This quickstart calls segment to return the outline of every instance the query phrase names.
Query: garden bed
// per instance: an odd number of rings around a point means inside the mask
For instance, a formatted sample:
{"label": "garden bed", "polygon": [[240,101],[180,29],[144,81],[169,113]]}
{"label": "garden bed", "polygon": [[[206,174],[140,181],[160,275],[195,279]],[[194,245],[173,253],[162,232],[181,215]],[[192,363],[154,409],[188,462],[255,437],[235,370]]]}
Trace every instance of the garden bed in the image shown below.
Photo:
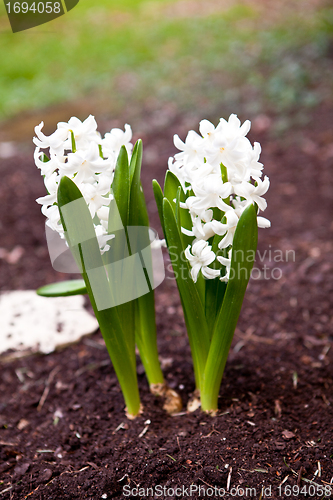
{"label": "garden bed", "polygon": [[[165,416],[161,401],[150,394],[142,366],[138,360],[138,377],[144,407],[143,414],[134,421],[126,420],[121,392],[99,332],[70,347],[46,356],[33,355],[19,359],[9,353],[1,356],[0,403],[0,499],[23,499],[122,498],[133,488],[166,487],[170,491],[154,490],[154,494],[163,498],[176,497],[178,487],[192,488],[194,498],[201,497],[193,488],[218,488],[225,498],[260,498],[262,487],[267,488],[261,498],[284,498],[292,486],[306,489],[295,498],[322,497],[308,487],[327,486],[333,475],[332,415],[333,395],[332,341],[333,274],[332,211],[333,173],[333,110],[323,107],[314,113],[311,124],[276,140],[269,137],[269,130],[258,132],[269,120],[257,121],[257,131],[250,139],[262,142],[265,171],[271,181],[266,215],[272,222],[272,229],[259,231],[259,252],[256,265],[262,272],[256,271],[248,289],[221,387],[218,416],[210,417],[199,412],[186,413],[186,403],[195,386],[192,365],[176,284],[169,271],[165,281],[156,291],[156,302],[159,348],[166,378],[170,386],[179,391],[184,401],[184,410],[177,416]],[[1,161],[1,247],[5,249],[0,260],[0,290],[31,289],[69,276],[54,272],[49,261],[44,234],[44,218],[34,200],[44,192],[43,182],[30,155],[19,154]],[[152,194],[151,178],[163,179],[168,157],[173,154],[172,135],[177,131],[182,137],[189,125],[178,122],[166,131],[147,133],[144,139],[143,180],[152,227],[159,228],[158,216]],[[152,493],[133,490],[129,496],[142,498]]]}

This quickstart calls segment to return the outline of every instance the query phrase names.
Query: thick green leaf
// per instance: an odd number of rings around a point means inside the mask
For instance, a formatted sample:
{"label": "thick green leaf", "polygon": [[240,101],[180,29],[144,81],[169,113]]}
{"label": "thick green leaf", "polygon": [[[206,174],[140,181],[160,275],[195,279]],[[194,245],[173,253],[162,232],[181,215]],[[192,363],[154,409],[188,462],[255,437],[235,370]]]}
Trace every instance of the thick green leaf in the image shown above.
{"label": "thick green leaf", "polygon": [[63,226],[66,232],[67,241],[76,260],[82,271],[82,275],[97,319],[124,395],[125,401],[129,412],[135,415],[139,410],[140,405],[135,364],[135,339],[134,330],[130,329],[124,330],[119,318],[117,307],[101,308],[101,303],[108,304],[113,302],[114,284],[109,285],[90,213],[79,189],[72,180],[64,176],[60,182],[58,190],[58,205]]}
{"label": "thick green leaf", "polygon": [[[136,145],[136,157],[130,193],[130,201],[129,224],[129,232],[130,249],[133,254],[138,253],[143,265],[143,261],[141,251],[142,250],[150,245],[149,232],[148,230],[149,226],[148,212],[147,211],[146,204],[140,178],[142,159],[142,142],[140,139]],[[147,278],[152,269],[147,270],[145,267],[150,264],[146,262],[146,266],[143,267],[146,277]],[[151,289],[149,279],[146,279],[150,290]]]}
{"label": "thick green leaf", "polygon": [[[142,141],[138,140],[134,146],[131,158],[129,170],[130,174],[130,184],[132,184],[134,176],[136,172],[137,165],[139,164],[141,170],[142,156],[143,150],[142,145]],[[140,171],[139,173],[139,179],[140,177]]]}
{"label": "thick green leaf", "polygon": [[149,225],[149,220],[146,202],[142,186],[140,182],[140,186],[138,198],[138,208],[137,206],[138,214],[138,225],[140,226],[144,226],[148,227]]}
{"label": "thick green leaf", "polygon": [[[177,226],[179,231],[183,251],[192,243],[193,237],[189,237],[182,233],[180,227],[183,227],[190,230],[192,227],[191,217],[188,210],[180,208],[180,205],[178,209],[172,199],[176,198],[180,188],[179,202],[185,202],[186,196],[176,176],[172,172],[167,171],[165,179],[165,190],[168,194],[169,198],[169,202],[172,209],[178,216]],[[153,189],[164,235],[167,242],[167,238],[164,225],[163,206],[163,193],[158,183],[155,179],[153,182]],[[205,301],[205,280],[200,273],[196,284],[196,288],[199,294],[202,305]]]}
{"label": "thick green leaf", "polygon": [[140,179],[142,160],[142,141],[138,140],[135,146],[131,162],[130,171],[131,179],[130,195],[129,226],[148,226],[149,224],[148,217],[145,200]]}
{"label": "thick green leaf", "polygon": [[[128,226],[129,209],[130,187],[130,179],[128,159],[128,155],[125,146],[122,146],[119,153],[116,165],[112,187],[112,191],[122,220],[123,226]],[[110,207],[110,212],[112,208],[112,201]]]}
{"label": "thick green leaf", "polygon": [[173,209],[174,211],[175,209],[175,201],[177,194],[178,187],[181,186],[181,185],[177,177],[169,170],[168,169],[165,176],[164,189],[164,197],[167,198],[171,205]]}
{"label": "thick green leaf", "polygon": [[122,146],[117,161],[112,187],[114,198],[110,203],[108,226],[108,230],[109,234],[113,234],[115,237],[110,244],[110,250],[102,256],[105,264],[111,263],[122,260],[129,255],[128,241],[127,236],[125,231],[129,221],[130,184],[130,178],[127,152],[125,146]]}
{"label": "thick green leaf", "polygon": [[[182,227],[188,230],[192,230],[192,225],[193,227],[191,216],[189,210],[184,208],[180,208],[180,213],[181,227]],[[188,245],[190,245],[191,244],[193,240],[193,236],[188,236],[183,233],[182,234],[183,248],[186,249]],[[188,196],[184,193],[183,189],[181,189],[180,198],[180,202],[185,202],[187,197]]]}
{"label": "thick green leaf", "polygon": [[222,305],[225,291],[226,287],[226,283],[221,281],[217,278],[205,281],[205,313],[207,322],[209,326],[210,338],[212,337],[215,323],[217,316]]}
{"label": "thick green leaf", "polygon": [[175,216],[179,233],[181,234],[181,227],[180,202],[181,190],[181,186],[178,186],[176,197]]}
{"label": "thick green leaf", "polygon": [[[150,291],[135,301],[135,338],[146,373],[150,384],[159,383],[163,383],[164,381],[158,357],[156,338],[156,328],[154,302],[154,292],[151,288],[151,284],[149,278],[152,274],[152,261],[148,261],[146,253],[144,271]],[[147,208],[140,178],[142,159],[142,141],[138,141],[134,149],[130,168],[131,176],[129,226],[128,230],[132,253],[138,252],[143,265],[142,255],[140,251],[149,246],[150,242],[148,229],[149,223]],[[133,238],[135,233],[137,227],[137,238]]]}
{"label": "thick green leaf", "polygon": [[36,292],[38,295],[46,297],[58,297],[62,296],[83,295],[88,293],[85,284],[84,280],[78,279],[80,280],[71,280],[53,283],[39,288]]}
{"label": "thick green leaf", "polygon": [[201,396],[203,410],[211,410],[217,408],[217,400],[220,386],[225,366],[231,343],[241,309],[244,296],[253,265],[257,246],[257,235],[258,237],[256,210],[252,204],[243,213],[238,223],[234,237],[230,277],[226,290],[222,306],[216,321],[204,375],[204,381]]}
{"label": "thick green leaf", "polygon": [[[185,202],[187,196],[184,192],[182,187],[178,179],[172,172],[168,170],[165,177],[164,190],[164,195],[169,201],[175,213],[176,210],[176,205],[175,200],[177,200],[178,192],[180,188],[179,198],[179,202]],[[176,218],[178,226],[190,230],[192,229],[192,222],[190,214],[188,210],[179,207],[177,210],[177,214]],[[186,249],[189,244],[191,244],[193,237],[186,236],[185,234],[181,233],[181,237],[183,245],[183,249]]]}
{"label": "thick green leaf", "polygon": [[161,188],[158,182],[154,179],[152,182],[153,190],[157,207],[161,224],[164,234],[165,234],[164,228],[163,211],[163,193]]}
{"label": "thick green leaf", "polygon": [[156,384],[165,383],[158,356],[157,341],[156,328],[155,311],[154,290],[140,297],[136,301],[135,330],[135,337],[137,346],[139,350],[141,359],[144,366],[149,384]]}
{"label": "thick green leaf", "polygon": [[96,303],[99,291],[94,289],[94,294],[88,277],[89,272],[96,269],[101,271],[99,274],[99,287],[102,291],[101,296],[105,295],[106,300],[110,299],[111,292],[104,268],[102,259],[91,216],[89,210],[79,189],[74,182],[67,177],[62,177],[58,190],[58,204],[62,223],[65,230],[65,235],[70,248],[78,264],[86,284],[88,292],[94,308],[98,311],[99,308]]}
{"label": "thick green leaf", "polygon": [[169,253],[181,298],[192,351],[192,355],[196,373],[198,377],[197,384],[200,389],[201,379],[205,365],[209,348],[209,334],[202,301],[195,284],[192,279],[190,273],[190,265],[183,253],[183,246],[172,206],[168,200],[164,197],[163,204],[163,210],[164,224]]}

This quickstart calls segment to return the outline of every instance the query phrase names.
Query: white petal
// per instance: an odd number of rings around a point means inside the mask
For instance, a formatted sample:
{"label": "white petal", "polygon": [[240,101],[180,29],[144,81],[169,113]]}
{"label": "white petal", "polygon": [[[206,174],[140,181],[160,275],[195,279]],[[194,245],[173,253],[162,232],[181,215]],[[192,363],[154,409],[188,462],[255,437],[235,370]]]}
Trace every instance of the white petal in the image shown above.
{"label": "white petal", "polygon": [[220,270],[216,269],[212,269],[206,266],[202,268],[201,271],[203,275],[206,279],[214,279],[219,276],[220,276]]}
{"label": "white petal", "polygon": [[267,219],[263,217],[259,216],[258,215],[257,220],[258,227],[263,228],[267,228],[271,227],[271,222]]}
{"label": "white petal", "polygon": [[201,120],[199,126],[199,130],[202,136],[204,137],[210,133],[211,133],[215,131],[215,128],[213,124],[209,121],[205,119],[203,120]]}

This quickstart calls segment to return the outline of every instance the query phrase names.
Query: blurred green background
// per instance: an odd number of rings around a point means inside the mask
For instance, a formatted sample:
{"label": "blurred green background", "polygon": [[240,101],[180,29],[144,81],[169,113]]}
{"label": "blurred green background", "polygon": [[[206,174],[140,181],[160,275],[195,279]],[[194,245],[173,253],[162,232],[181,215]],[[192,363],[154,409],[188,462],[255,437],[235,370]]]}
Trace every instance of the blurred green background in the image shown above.
{"label": "blurred green background", "polygon": [[309,109],[321,102],[331,102],[333,83],[333,9],[331,2],[320,0],[292,0],[288,1],[254,0],[241,1],[233,0],[115,0],[81,0],[75,8],[65,15],[47,24],[15,34],[11,32],[3,3],[0,4],[0,120],[5,120],[25,111],[34,110],[65,103],[76,103],[99,113],[120,115],[125,108],[128,116],[143,109],[170,105],[181,113],[196,111],[199,115],[212,116],[216,111],[226,117],[232,111],[250,118],[263,112],[275,115],[276,130],[284,129],[298,122],[306,122]]}

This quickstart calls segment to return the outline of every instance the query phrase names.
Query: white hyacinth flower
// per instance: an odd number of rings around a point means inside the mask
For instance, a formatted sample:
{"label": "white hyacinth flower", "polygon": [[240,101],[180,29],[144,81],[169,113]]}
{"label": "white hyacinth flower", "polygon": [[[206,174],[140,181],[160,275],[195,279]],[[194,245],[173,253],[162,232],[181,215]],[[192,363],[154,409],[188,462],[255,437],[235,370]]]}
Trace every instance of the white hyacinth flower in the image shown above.
{"label": "white hyacinth flower", "polygon": [[177,148],[183,152],[175,154],[175,160],[180,161],[185,163],[192,162],[200,164],[203,154],[203,139],[194,131],[189,131],[189,132],[186,138],[185,143],[180,139],[178,135],[174,135],[174,143]]}
{"label": "white hyacinth flower", "polygon": [[92,143],[100,144],[101,140],[101,136],[97,131],[97,123],[95,119],[91,114],[87,119],[82,122],[77,118],[73,116],[67,123],[63,122],[58,122],[58,129],[67,133],[67,140],[64,144],[65,149],[72,149],[71,136],[71,131],[73,134],[77,150],[88,149]]}
{"label": "white hyacinth flower", "polygon": [[48,137],[42,132],[43,122],[35,128],[36,136],[33,140],[36,146],[34,157],[36,165],[41,171],[48,194],[35,200],[42,205],[42,212],[47,218],[46,224],[52,229],[56,231],[64,238],[64,233],[57,204],[57,192],[60,181],[63,176],[69,177],[79,188],[87,204],[93,220],[97,239],[102,253],[109,249],[108,241],[115,236],[107,234],[109,205],[113,197],[110,193],[116,162],[121,146],[125,146],[130,157],[133,146],[131,142],[132,134],[131,127],[126,123],[124,132],[120,129],[113,129],[102,138],[97,129],[96,119],[91,114],[84,122],[73,116],[67,123],[63,122],[58,123],[56,131]]}
{"label": "white hyacinth flower", "polygon": [[192,254],[190,251],[190,245],[186,248],[185,253],[186,258],[188,259],[192,267],[191,271],[191,275],[194,282],[196,282],[198,277],[199,272],[201,271],[204,277],[208,279],[214,278],[220,275],[220,271],[208,267],[215,259],[215,253],[211,250],[211,246],[206,241],[200,240],[193,244],[192,249]]}
{"label": "white hyacinth flower", "polygon": [[228,258],[221,256],[217,256],[216,258],[224,267],[225,265],[225,275],[220,277],[220,281],[225,282],[227,282],[228,281],[230,276],[231,262],[231,251],[232,253],[231,249],[228,254]]}
{"label": "white hyacinth flower", "polygon": [[[219,276],[217,270],[208,267],[215,259],[227,269],[221,280],[228,281],[230,273],[232,245],[238,222],[244,210],[251,204],[255,204],[259,212],[266,209],[267,203],[263,197],[269,188],[269,180],[266,175],[262,181],[263,164],[259,162],[261,150],[260,144],[256,142],[253,147],[246,136],[251,126],[249,119],[242,124],[236,115],[231,114],[228,121],[221,119],[216,128],[209,120],[201,120],[199,127],[200,135],[193,131],[189,132],[184,143],[178,136],[174,136],[174,144],[181,151],[169,160],[169,169],[178,179],[185,194],[185,200],[180,203],[180,208],[189,211],[193,227],[181,228],[182,233],[193,239],[192,244],[187,247],[185,254],[192,267],[191,274],[194,281],[196,281],[200,270],[206,279],[213,279]],[[216,256],[211,247],[212,238],[219,237],[218,248],[228,250],[228,258]],[[257,216],[258,227],[269,228],[271,222],[263,217]]]}
{"label": "white hyacinth flower", "polygon": [[108,158],[113,157],[117,158],[121,148],[124,145],[126,149],[129,156],[130,156],[134,145],[130,142],[132,139],[132,131],[130,125],[125,124],[125,131],[118,128],[115,128],[110,131],[110,133],[106,133],[104,138],[101,143],[104,155]]}

